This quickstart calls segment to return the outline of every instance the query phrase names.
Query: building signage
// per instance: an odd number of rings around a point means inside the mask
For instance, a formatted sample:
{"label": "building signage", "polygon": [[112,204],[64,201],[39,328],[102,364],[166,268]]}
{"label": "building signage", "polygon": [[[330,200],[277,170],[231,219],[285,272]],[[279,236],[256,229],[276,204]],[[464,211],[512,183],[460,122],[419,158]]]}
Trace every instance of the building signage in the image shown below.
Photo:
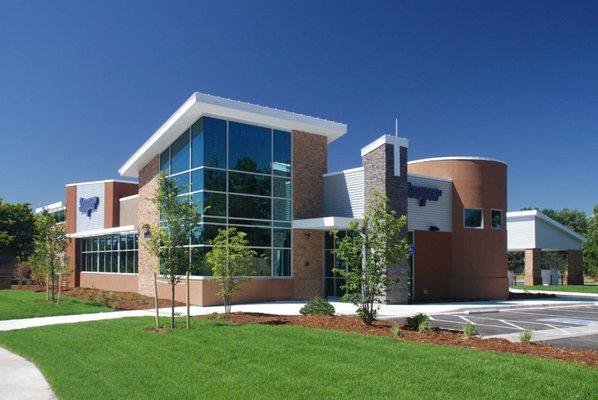
{"label": "building signage", "polygon": [[442,190],[439,189],[420,186],[414,186],[410,183],[408,183],[407,194],[408,198],[414,198],[419,200],[419,206],[425,206],[427,201],[437,201],[442,194]]}
{"label": "building signage", "polygon": [[98,207],[99,203],[99,197],[95,196],[94,197],[86,198],[79,198],[79,211],[89,217],[91,217],[92,212],[96,211]]}

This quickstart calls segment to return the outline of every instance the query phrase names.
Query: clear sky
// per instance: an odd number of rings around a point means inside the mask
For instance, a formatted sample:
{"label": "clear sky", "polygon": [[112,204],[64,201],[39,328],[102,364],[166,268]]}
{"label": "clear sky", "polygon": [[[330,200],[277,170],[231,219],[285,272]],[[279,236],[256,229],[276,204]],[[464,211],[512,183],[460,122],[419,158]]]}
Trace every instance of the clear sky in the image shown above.
{"label": "clear sky", "polygon": [[118,177],[118,168],[195,90],[347,123],[349,133],[329,146],[329,172],[360,165],[359,149],[383,133],[394,131],[394,117],[399,116],[399,134],[410,139],[409,159],[439,156],[468,155],[498,158],[509,163],[509,210],[530,206],[591,210],[598,199],[598,2],[394,1],[238,1],[192,2],[104,1],[3,1],[0,6],[0,196],[7,201],[26,201],[36,206],[64,199],[64,184]]}

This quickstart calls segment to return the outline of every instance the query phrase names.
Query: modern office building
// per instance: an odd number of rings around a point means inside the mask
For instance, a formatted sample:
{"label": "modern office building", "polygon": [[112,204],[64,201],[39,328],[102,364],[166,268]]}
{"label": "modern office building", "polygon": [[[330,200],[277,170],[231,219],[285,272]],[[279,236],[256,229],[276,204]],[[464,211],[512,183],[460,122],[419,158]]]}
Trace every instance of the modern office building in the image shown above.
{"label": "modern office building", "polygon": [[[66,190],[66,227],[70,240],[68,253],[74,270],[73,285],[153,295],[153,274],[159,270],[159,261],[146,250],[144,226],[159,223],[159,213],[151,200],[156,191],[159,172],[164,172],[180,184],[182,199],[194,201],[205,214],[188,244],[190,265],[194,265],[190,288],[192,304],[211,305],[220,303],[215,282],[210,279],[211,272],[202,262],[212,239],[222,227],[232,226],[247,233],[250,245],[258,254],[254,261],[256,272],[235,297],[236,302],[307,299],[317,295],[338,296],[342,294],[343,279],[335,275],[331,268],[342,266],[331,253],[335,243],[329,232],[334,229],[344,230],[351,221],[362,217],[372,191],[378,190],[385,194],[396,211],[408,216],[408,225],[402,234],[413,244],[410,262],[388,267],[390,274],[399,278],[399,283],[388,289],[385,300],[392,303],[453,298],[476,299],[489,298],[502,299],[507,297],[507,239],[505,225],[507,166],[502,162],[485,158],[455,157],[408,161],[408,139],[385,135],[361,149],[362,166],[333,173],[327,172],[327,145],[347,133],[347,126],[341,123],[199,93],[195,93],[124,163],[119,172],[124,178],[135,178],[137,182],[111,180],[68,184]],[[167,297],[168,285],[159,285],[160,296]],[[184,299],[184,291],[180,290],[179,298]]]}

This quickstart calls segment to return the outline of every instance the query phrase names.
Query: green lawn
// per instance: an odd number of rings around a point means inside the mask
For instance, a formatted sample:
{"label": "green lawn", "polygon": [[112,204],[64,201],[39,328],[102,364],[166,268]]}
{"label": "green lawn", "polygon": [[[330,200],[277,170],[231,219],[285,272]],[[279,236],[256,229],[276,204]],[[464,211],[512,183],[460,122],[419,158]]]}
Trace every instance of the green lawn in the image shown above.
{"label": "green lawn", "polygon": [[50,326],[16,331],[0,332],[0,344],[32,360],[39,366],[60,399],[246,399],[342,399],[423,399],[588,399],[595,395],[598,369],[572,363],[444,346],[428,345],[388,338],[284,326],[254,325],[236,326],[225,322],[193,320],[192,331],[179,330],[163,334],[148,333],[143,329],[152,325],[152,318],[129,318],[75,324]]}
{"label": "green lawn", "polygon": [[0,290],[0,320],[17,319],[48,316],[76,314],[92,313],[112,310],[105,306],[89,301],[71,297],[61,296],[61,300],[59,304],[55,304],[45,301],[45,292],[34,292],[22,290]]}
{"label": "green lawn", "polygon": [[574,292],[587,293],[598,294],[598,285],[566,285],[544,286],[540,285],[532,286],[524,286],[520,285],[515,287],[518,289],[545,291],[551,291]]}

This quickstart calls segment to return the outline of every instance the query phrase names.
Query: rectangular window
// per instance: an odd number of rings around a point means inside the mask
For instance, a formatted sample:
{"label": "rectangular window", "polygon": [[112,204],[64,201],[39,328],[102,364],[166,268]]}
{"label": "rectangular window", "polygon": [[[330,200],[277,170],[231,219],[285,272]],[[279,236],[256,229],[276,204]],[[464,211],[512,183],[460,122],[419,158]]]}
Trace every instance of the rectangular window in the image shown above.
{"label": "rectangular window", "polygon": [[502,229],[503,225],[503,210],[493,209],[491,211],[491,225],[493,229]]}
{"label": "rectangular window", "polygon": [[291,250],[275,249],[273,251],[273,276],[291,276]]}
{"label": "rectangular window", "polygon": [[229,172],[229,192],[250,194],[266,196],[270,196],[271,190],[271,179],[269,176],[259,175],[237,172]]}
{"label": "rectangular window", "polygon": [[291,221],[291,204],[290,200],[274,199],[273,202],[273,219],[278,220],[287,221]]}
{"label": "rectangular window", "polygon": [[288,132],[274,130],[273,135],[273,165],[272,170],[274,175],[291,176],[291,134]]}
{"label": "rectangular window", "polygon": [[226,172],[207,168],[203,168],[192,172],[192,191],[205,190],[211,190],[225,192],[226,190]]}
{"label": "rectangular window", "polygon": [[275,229],[277,228],[273,229],[273,247],[283,247],[290,248],[291,246],[291,230],[287,229]]}
{"label": "rectangular window", "polygon": [[271,198],[264,198],[248,196],[234,195],[230,194],[229,197],[229,217],[258,219],[271,219]]}
{"label": "rectangular window", "polygon": [[247,234],[246,238],[248,242],[248,246],[267,247],[271,247],[271,228],[249,227],[239,226],[235,226],[236,230]]}
{"label": "rectangular window", "polygon": [[464,228],[476,228],[480,229],[483,228],[483,213],[481,208],[464,208]]}
{"label": "rectangular window", "polygon": [[282,178],[275,177],[273,180],[273,197],[291,198],[291,180],[286,178]]}
{"label": "rectangular window", "polygon": [[253,259],[253,266],[256,276],[272,276],[271,265],[271,249],[252,249],[258,254]]}
{"label": "rectangular window", "polygon": [[196,193],[192,195],[192,200],[198,208],[200,213],[211,216],[226,216],[226,194],[207,192],[200,193]]}
{"label": "rectangular window", "polygon": [[171,150],[170,173],[175,174],[190,169],[189,156],[190,158],[189,147],[189,130],[185,130],[177,140],[175,140],[171,146]]}
{"label": "rectangular window", "polygon": [[271,129],[245,124],[234,122],[229,122],[229,169],[243,171],[264,173],[271,174]]}
{"label": "rectangular window", "polygon": [[187,193],[190,191],[189,175],[188,171],[184,173],[172,176],[171,177],[171,178],[175,183],[178,189],[180,194]]}
{"label": "rectangular window", "polygon": [[205,254],[211,250],[211,247],[192,247],[191,250],[191,263],[190,267],[191,271],[191,275],[200,276],[212,276],[213,274],[211,268],[205,261]]}
{"label": "rectangular window", "polygon": [[218,168],[226,168],[226,121],[219,119],[207,117],[202,117],[191,127],[192,145],[191,153],[192,155],[192,168],[203,166]]}
{"label": "rectangular window", "polygon": [[219,229],[226,229],[225,225],[201,224],[195,228],[191,240],[191,244],[210,244],[210,241],[214,239],[218,235]]}

